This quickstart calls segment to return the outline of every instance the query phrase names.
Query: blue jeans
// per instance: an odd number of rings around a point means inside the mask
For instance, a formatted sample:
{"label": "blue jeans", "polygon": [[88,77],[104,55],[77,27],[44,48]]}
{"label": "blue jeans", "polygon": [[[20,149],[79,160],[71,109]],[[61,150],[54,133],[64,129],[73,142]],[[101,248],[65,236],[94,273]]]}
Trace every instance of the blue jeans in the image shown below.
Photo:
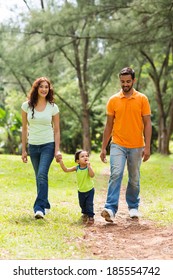
{"label": "blue jeans", "polygon": [[87,192],[79,192],[78,190],[78,194],[79,204],[81,208],[81,212],[84,214],[85,214],[89,217],[93,217],[95,215],[94,212],[94,202],[93,204],[95,190],[94,188],[89,191]]}
{"label": "blue jeans", "polygon": [[54,157],[55,143],[51,142],[52,143],[48,143],[40,145],[33,145],[29,144],[29,152],[31,160],[35,173],[37,189],[37,196],[34,205],[34,212],[38,211],[42,211],[44,215],[45,213],[45,209],[50,209],[50,204],[48,200],[48,174],[51,163]]}
{"label": "blue jeans", "polygon": [[118,210],[119,197],[120,193],[121,184],[123,176],[126,160],[127,162],[128,178],[128,182],[126,192],[126,201],[129,209],[133,208],[138,209],[139,204],[140,200],[139,196],[140,188],[140,167],[142,158],[142,154],[143,148],[125,148],[113,143],[112,142],[110,150],[110,169],[111,173],[109,181],[108,188],[107,199],[105,204],[105,208],[111,209],[114,216]]}

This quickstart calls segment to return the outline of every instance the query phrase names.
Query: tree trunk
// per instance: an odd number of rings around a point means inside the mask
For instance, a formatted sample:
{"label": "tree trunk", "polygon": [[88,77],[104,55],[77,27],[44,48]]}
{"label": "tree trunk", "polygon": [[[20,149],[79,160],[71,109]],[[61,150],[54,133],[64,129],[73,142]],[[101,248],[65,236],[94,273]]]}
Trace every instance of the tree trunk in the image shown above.
{"label": "tree trunk", "polygon": [[159,125],[158,142],[158,152],[162,154],[168,155],[170,153],[169,150],[169,145],[170,137],[168,132],[167,129],[166,124],[165,126],[166,120],[164,118],[160,118]]}
{"label": "tree trunk", "polygon": [[151,71],[148,72],[150,76],[153,81],[156,91],[155,97],[158,107],[159,120],[158,127],[158,152],[162,154],[168,155],[170,153],[169,150],[169,143],[173,128],[173,119],[172,121],[173,115],[172,111],[173,107],[173,101],[172,97],[167,103],[167,107],[165,104],[165,100],[164,98],[167,92],[168,86],[168,77],[170,73],[169,68],[169,58],[172,45],[173,44],[168,42],[168,46],[161,66],[159,70],[157,68],[153,60],[146,52],[142,50],[141,52],[144,57],[148,60],[151,66]]}
{"label": "tree trunk", "polygon": [[81,60],[80,57],[80,50],[79,46],[80,42],[77,38],[76,40],[73,40],[73,46],[74,50],[75,62],[76,67],[75,67],[78,80],[78,83],[80,92],[82,111],[82,130],[83,146],[82,148],[90,152],[91,150],[91,145],[90,126],[90,120],[88,104],[88,92],[87,81],[88,83],[87,74],[87,65],[88,55],[89,41],[87,38],[85,41],[84,54]]}
{"label": "tree trunk", "polygon": [[91,151],[91,146],[90,131],[89,116],[89,110],[85,109],[85,111],[83,113],[82,120],[83,136],[83,149],[89,152]]}

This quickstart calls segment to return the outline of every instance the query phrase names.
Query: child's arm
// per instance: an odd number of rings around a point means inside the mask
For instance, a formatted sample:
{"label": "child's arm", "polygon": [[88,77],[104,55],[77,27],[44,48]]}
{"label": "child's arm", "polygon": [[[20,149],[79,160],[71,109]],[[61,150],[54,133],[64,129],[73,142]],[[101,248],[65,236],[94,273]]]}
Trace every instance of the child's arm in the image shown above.
{"label": "child's arm", "polygon": [[64,164],[62,160],[61,159],[59,163],[61,167],[64,172],[71,172],[76,171],[76,166],[69,168],[67,168]]}
{"label": "child's arm", "polygon": [[90,177],[94,177],[95,175],[95,174],[91,166],[89,161],[87,162],[88,172]]}

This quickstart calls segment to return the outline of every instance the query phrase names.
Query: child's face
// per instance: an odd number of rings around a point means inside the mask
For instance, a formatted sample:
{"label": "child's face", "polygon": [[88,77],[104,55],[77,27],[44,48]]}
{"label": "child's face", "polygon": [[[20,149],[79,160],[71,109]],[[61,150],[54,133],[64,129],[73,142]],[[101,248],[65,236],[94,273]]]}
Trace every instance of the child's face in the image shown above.
{"label": "child's face", "polygon": [[86,166],[89,159],[88,152],[87,151],[83,151],[79,154],[79,158],[78,163],[81,165],[85,165]]}

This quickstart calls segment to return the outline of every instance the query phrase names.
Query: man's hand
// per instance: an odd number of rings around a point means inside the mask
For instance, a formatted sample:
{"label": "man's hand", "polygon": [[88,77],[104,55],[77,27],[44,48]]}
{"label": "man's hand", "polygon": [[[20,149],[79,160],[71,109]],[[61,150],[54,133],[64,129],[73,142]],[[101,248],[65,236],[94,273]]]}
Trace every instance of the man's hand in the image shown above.
{"label": "man's hand", "polygon": [[150,157],[150,149],[145,147],[144,148],[142,155],[143,161],[143,162],[147,161]]}
{"label": "man's hand", "polygon": [[105,163],[107,163],[106,154],[106,149],[103,149],[100,154],[100,156],[101,160]]}

